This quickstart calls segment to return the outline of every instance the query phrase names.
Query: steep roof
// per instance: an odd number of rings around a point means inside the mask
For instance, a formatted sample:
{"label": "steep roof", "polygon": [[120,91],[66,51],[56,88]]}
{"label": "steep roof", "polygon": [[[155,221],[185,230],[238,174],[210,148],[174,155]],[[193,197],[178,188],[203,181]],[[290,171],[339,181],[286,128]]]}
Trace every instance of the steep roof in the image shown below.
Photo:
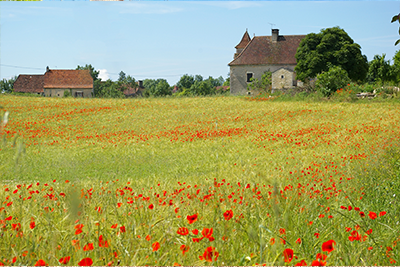
{"label": "steep roof", "polygon": [[90,74],[90,70],[49,70],[43,75],[45,76],[44,83],[44,88],[70,88],[93,89],[93,79]]}
{"label": "steep roof", "polygon": [[247,29],[243,36],[240,42],[235,48],[237,49],[241,49],[245,48],[247,44],[251,41],[251,39],[247,31]]}
{"label": "steep roof", "polygon": [[19,75],[17,79],[14,83],[14,92],[37,93],[42,93],[43,91],[44,75]]}
{"label": "steep roof", "polygon": [[289,35],[285,36],[279,35],[278,41],[274,42],[271,40],[271,36],[262,36],[254,37],[248,44],[242,52],[232,61],[228,64],[229,66],[242,65],[254,65],[277,64],[296,64],[296,60],[295,55],[300,42],[307,35]]}

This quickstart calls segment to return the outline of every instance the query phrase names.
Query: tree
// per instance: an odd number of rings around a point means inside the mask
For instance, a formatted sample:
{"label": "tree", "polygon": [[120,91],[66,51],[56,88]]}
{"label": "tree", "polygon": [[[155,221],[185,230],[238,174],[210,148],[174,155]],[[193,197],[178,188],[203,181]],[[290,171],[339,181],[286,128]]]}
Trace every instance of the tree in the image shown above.
{"label": "tree", "polygon": [[390,60],[385,60],[385,53],[381,55],[383,56],[375,55],[373,60],[369,63],[369,68],[367,76],[367,80],[372,83],[379,82],[383,85],[386,81],[393,80],[393,74],[392,67],[390,64]]}
{"label": "tree", "polygon": [[119,76],[118,81],[121,82],[125,82],[126,80],[126,75],[122,70],[119,74]]}
{"label": "tree", "polygon": [[190,88],[190,93],[193,95],[209,95],[213,93],[213,88],[209,79],[204,81],[195,81],[193,85]]}
{"label": "tree", "polygon": [[[393,17],[391,21],[391,23],[396,22],[394,21],[398,21],[400,25],[400,13],[394,16]],[[400,39],[399,39],[395,42],[395,46],[400,43]],[[400,26],[399,28],[399,35],[400,33]]]}
{"label": "tree", "polygon": [[272,74],[270,71],[266,71],[262,76],[260,81],[256,78],[251,78],[251,83],[248,84],[247,89],[249,90],[253,90],[257,91],[261,93],[267,93],[271,92],[272,78]]}
{"label": "tree", "polygon": [[230,77],[228,77],[224,82],[222,86],[230,86]]}
{"label": "tree", "polygon": [[330,66],[339,66],[347,72],[351,80],[356,81],[364,81],[368,71],[368,62],[366,56],[361,54],[361,49],[360,45],[356,44],[344,30],[338,27],[334,27],[332,28],[322,29],[320,33],[317,34],[313,33],[309,34],[301,41],[296,54],[297,65],[295,69],[298,79],[305,81],[310,78],[316,77],[319,73],[328,71]]}
{"label": "tree", "polygon": [[339,89],[344,87],[350,82],[350,78],[348,76],[347,72],[340,67],[338,66],[330,66],[329,70],[327,72],[323,72],[317,75],[316,88],[325,96],[329,96],[333,93],[337,91]]}
{"label": "tree", "polygon": [[146,79],[143,81],[143,85],[145,89],[144,96],[154,96],[158,97],[159,96],[171,95],[172,91],[168,83],[165,79],[156,79],[158,80],[150,79]]}
{"label": "tree", "polygon": [[189,89],[194,83],[194,77],[191,75],[186,74],[182,76],[176,85],[177,85],[180,90],[183,90],[184,88]]}
{"label": "tree", "polygon": [[87,64],[84,66],[80,66],[78,65],[76,69],[77,70],[86,70],[86,69],[90,70],[90,74],[92,77],[94,81],[98,80],[99,71],[96,71],[92,65],[91,64]]}
{"label": "tree", "polygon": [[8,79],[4,79],[0,81],[0,93],[2,92],[9,93],[13,92],[14,84],[17,78],[17,76],[15,76],[11,78],[7,80]]}

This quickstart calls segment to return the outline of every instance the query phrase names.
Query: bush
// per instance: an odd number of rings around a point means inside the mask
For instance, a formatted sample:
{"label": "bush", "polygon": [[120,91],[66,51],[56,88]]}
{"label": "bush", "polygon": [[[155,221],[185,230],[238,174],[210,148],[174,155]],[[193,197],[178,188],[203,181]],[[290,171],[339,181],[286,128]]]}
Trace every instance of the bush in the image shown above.
{"label": "bush", "polygon": [[65,90],[64,93],[64,97],[70,97],[71,95],[69,90]]}
{"label": "bush", "polygon": [[350,80],[346,71],[341,68],[342,67],[336,66],[331,66],[327,72],[323,72],[317,75],[316,87],[319,92],[321,92],[324,96],[328,96],[328,97],[333,93],[337,91],[338,89],[343,88],[348,84],[350,83]]}

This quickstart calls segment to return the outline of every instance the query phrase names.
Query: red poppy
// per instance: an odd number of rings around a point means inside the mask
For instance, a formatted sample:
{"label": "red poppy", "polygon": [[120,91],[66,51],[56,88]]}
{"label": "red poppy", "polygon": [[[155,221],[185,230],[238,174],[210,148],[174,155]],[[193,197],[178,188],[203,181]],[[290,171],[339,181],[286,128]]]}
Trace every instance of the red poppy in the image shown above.
{"label": "red poppy", "polygon": [[34,229],[35,227],[35,222],[33,221],[31,221],[29,225],[30,229]]}
{"label": "red poppy", "polygon": [[182,251],[183,255],[189,250],[189,246],[183,245],[181,245],[180,250]]}
{"label": "red poppy", "polygon": [[78,264],[80,266],[91,266],[93,264],[93,260],[90,258],[85,258],[81,260]]}
{"label": "red poppy", "polygon": [[84,226],[83,224],[79,224],[74,227],[76,230],[75,235],[77,235],[83,232],[82,229]]}
{"label": "red poppy", "polygon": [[297,266],[307,266],[307,262],[306,264],[305,260],[302,260],[302,261],[294,265]]}
{"label": "red poppy", "polygon": [[368,216],[373,220],[377,218],[377,214],[374,212],[370,211]]}
{"label": "red poppy", "polygon": [[272,237],[270,240],[270,245],[274,245],[275,243],[275,238]]}
{"label": "red poppy", "polygon": [[193,242],[200,242],[203,238],[204,237],[200,238],[193,238],[193,240],[192,238]]}
{"label": "red poppy", "polygon": [[296,241],[296,243],[301,244],[302,241],[301,238],[298,238]]}
{"label": "red poppy", "polygon": [[113,229],[117,228],[117,225],[119,224],[115,224],[110,227]]}
{"label": "red poppy", "polygon": [[67,256],[62,258],[58,261],[62,264],[67,264],[70,260],[71,257],[69,256]]}
{"label": "red poppy", "polygon": [[231,219],[233,216],[233,211],[231,210],[226,210],[228,211],[224,212],[223,217],[224,215],[225,220],[227,220],[227,221]]}
{"label": "red poppy", "polygon": [[314,233],[314,236],[317,238],[319,238],[320,234],[318,233]]}
{"label": "red poppy", "polygon": [[154,242],[152,245],[152,247],[153,251],[157,251],[160,247],[160,246],[159,242]]}
{"label": "red poppy", "polygon": [[108,247],[108,241],[104,240],[103,241],[103,237],[101,234],[99,237],[99,247]]}
{"label": "red poppy", "polygon": [[325,242],[322,245],[322,251],[325,251],[329,253],[333,251],[334,249],[333,244],[337,245],[335,244],[337,243],[333,240],[329,240]]}
{"label": "red poppy", "polygon": [[327,257],[327,255],[321,253],[317,253],[316,258],[316,260],[325,260]]}
{"label": "red poppy", "polygon": [[35,266],[47,266],[46,262],[44,260],[40,259],[35,263],[34,267]]}
{"label": "red poppy", "polygon": [[379,216],[383,216],[387,213],[385,211],[381,211],[379,214]]}
{"label": "red poppy", "polygon": [[360,241],[361,239],[361,235],[356,231],[354,231],[350,234],[352,235],[347,238],[352,242],[355,240]]}
{"label": "red poppy", "polygon": [[89,243],[83,247],[84,252],[85,251],[89,251],[94,249],[93,243]]}
{"label": "red poppy", "polygon": [[363,211],[359,211],[361,212],[359,213],[361,217],[365,217],[365,213]]}
{"label": "red poppy", "polygon": [[181,227],[177,230],[177,234],[181,235],[185,236],[183,235],[187,235],[189,234],[189,230],[185,227]]}
{"label": "red poppy", "polygon": [[372,229],[370,229],[366,231],[366,234],[370,235],[372,233]]}
{"label": "red poppy", "polygon": [[203,228],[202,233],[203,237],[208,238],[212,237],[213,229],[214,228]]}
{"label": "red poppy", "polygon": [[195,215],[187,216],[187,221],[188,219],[189,224],[193,224],[196,220],[197,222],[198,216],[197,214],[193,214]]}
{"label": "red poppy", "polygon": [[285,235],[286,233],[285,229],[284,228],[280,228],[279,231],[279,232],[281,235]]}
{"label": "red poppy", "polygon": [[198,229],[193,229],[192,232],[194,235],[198,235],[199,232]]}
{"label": "red poppy", "polygon": [[152,240],[151,239],[151,236],[149,235],[148,235],[144,238],[148,241]]}
{"label": "red poppy", "polygon": [[152,205],[151,203],[148,208],[151,209],[155,208],[154,207],[153,203]]}
{"label": "red poppy", "polygon": [[120,228],[120,232],[124,233],[125,232],[126,232],[125,226],[121,226]]}
{"label": "red poppy", "polygon": [[311,265],[312,266],[325,266],[326,264],[326,262],[318,261],[319,260],[314,260]]}
{"label": "red poppy", "polygon": [[214,260],[216,262],[219,255],[215,248],[210,246],[205,249],[205,251],[202,256],[199,256],[200,260],[205,260],[211,262]]}
{"label": "red poppy", "polygon": [[284,261],[288,263],[292,261],[293,257],[293,250],[288,248],[283,251]]}
{"label": "red poppy", "polygon": [[7,221],[8,220],[9,222],[12,218],[12,216],[10,216],[4,219]]}

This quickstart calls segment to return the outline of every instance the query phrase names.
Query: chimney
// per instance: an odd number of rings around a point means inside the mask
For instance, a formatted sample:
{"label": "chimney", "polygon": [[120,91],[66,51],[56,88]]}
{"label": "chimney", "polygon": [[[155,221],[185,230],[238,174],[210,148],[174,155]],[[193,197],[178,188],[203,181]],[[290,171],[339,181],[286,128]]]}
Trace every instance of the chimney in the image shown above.
{"label": "chimney", "polygon": [[48,66],[46,68],[46,72],[48,72],[50,70]]}
{"label": "chimney", "polygon": [[279,29],[272,29],[272,42],[277,42],[278,40],[279,33]]}
{"label": "chimney", "polygon": [[142,80],[138,80],[138,84],[141,89],[143,86],[143,81]]}

